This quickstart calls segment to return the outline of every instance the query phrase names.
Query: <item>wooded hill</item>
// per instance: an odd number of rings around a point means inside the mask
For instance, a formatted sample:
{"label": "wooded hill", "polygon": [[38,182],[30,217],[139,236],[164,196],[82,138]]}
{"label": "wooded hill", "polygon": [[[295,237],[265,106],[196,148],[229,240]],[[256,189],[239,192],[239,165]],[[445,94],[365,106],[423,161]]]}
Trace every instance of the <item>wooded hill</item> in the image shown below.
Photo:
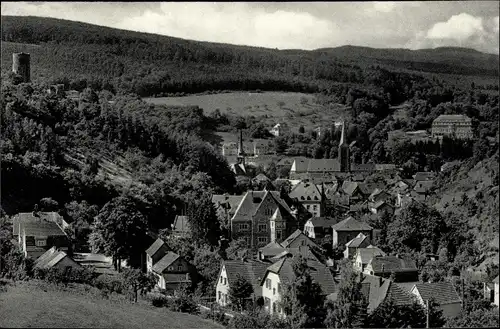
{"label": "wooded hill", "polygon": [[[78,22],[49,18],[34,17],[2,16],[1,28],[2,54],[2,74],[11,70],[13,52],[26,51],[32,54],[32,79],[39,82],[63,82],[69,87],[80,90],[88,85],[113,91],[132,92],[144,96],[172,93],[195,93],[210,90],[269,90],[315,92],[329,89],[340,84],[372,85],[377,65],[392,71],[415,73],[419,71],[425,72],[467,75],[498,76],[499,56],[460,48],[442,48],[413,51],[402,49],[378,49],[348,46],[310,51],[300,50],[282,50],[193,41],[165,36],[121,30]],[[499,88],[495,86],[481,86],[485,88]],[[387,87],[380,85],[384,93]],[[394,102],[399,101],[395,96]]]}

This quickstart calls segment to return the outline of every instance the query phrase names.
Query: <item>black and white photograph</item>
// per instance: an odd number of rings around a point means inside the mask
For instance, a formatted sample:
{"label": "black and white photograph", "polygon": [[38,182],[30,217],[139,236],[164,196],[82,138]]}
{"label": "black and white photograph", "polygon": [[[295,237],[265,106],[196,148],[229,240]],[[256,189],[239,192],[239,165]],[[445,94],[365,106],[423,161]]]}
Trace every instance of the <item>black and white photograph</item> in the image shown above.
{"label": "black and white photograph", "polygon": [[499,328],[499,318],[499,11],[499,1],[201,2],[39,2],[1,1],[0,188],[0,328],[192,329]]}

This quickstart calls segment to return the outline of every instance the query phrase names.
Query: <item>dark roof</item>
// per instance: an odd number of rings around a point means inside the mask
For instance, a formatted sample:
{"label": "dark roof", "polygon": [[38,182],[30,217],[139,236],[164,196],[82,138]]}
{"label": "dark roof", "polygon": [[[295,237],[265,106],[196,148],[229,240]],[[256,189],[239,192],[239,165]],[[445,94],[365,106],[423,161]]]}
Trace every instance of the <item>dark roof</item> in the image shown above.
{"label": "dark roof", "polygon": [[270,242],[270,243],[263,247],[259,249],[263,256],[275,256],[281,253],[286,250],[282,245],[276,242]]}
{"label": "dark roof", "polygon": [[330,227],[338,222],[335,218],[327,217],[314,217],[310,219],[309,218],[308,222],[311,222],[314,227]]}
{"label": "dark roof", "polygon": [[390,298],[397,305],[411,305],[415,300],[413,295],[405,291],[391,280],[375,276],[363,274],[363,278],[361,282],[363,287],[362,292],[367,299],[368,303],[368,312],[371,313],[382,303]]}
{"label": "dark roof", "polygon": [[285,250],[271,258],[272,261],[276,261],[284,257],[289,256],[298,256],[300,255],[307,259],[319,260],[315,253],[311,250],[310,246],[306,245],[307,246],[301,246],[293,248],[285,248]]}
{"label": "dark roof", "polygon": [[240,203],[243,198],[243,196],[223,195],[212,195],[212,202],[218,206],[228,207],[228,211],[230,216],[234,215],[235,212]]}
{"label": "dark roof", "polygon": [[235,281],[238,275],[240,275],[253,285],[254,291],[258,291],[260,283],[266,273],[267,267],[270,264],[254,260],[227,260],[222,262],[226,271],[229,284]]}
{"label": "dark roof", "polygon": [[261,173],[259,174],[255,177],[254,176],[254,180],[259,181],[270,181],[270,179],[265,175]]}
{"label": "dark roof", "polygon": [[77,263],[73,260],[63,251],[59,250],[55,247],[52,247],[43,254],[38,258],[36,260],[34,266],[36,268],[46,269],[51,268],[56,265],[65,258],[66,258],[72,263],[73,267],[81,267],[81,265]]}
{"label": "dark roof", "polygon": [[396,256],[386,256],[378,257],[373,257],[369,264],[372,268],[375,273],[382,273],[382,266],[383,268],[383,273],[400,272],[412,272],[417,271],[417,269],[414,261],[408,258],[404,258]]}
{"label": "dark roof", "polygon": [[417,283],[414,289],[417,289],[421,297],[424,301],[429,300],[432,298],[440,305],[461,302],[461,299],[458,294],[451,282],[443,281],[445,282],[421,283]]}
{"label": "dark roof", "polygon": [[307,172],[336,172],[340,171],[340,164],[338,160],[336,159],[310,159],[307,168]]}
{"label": "dark roof", "polygon": [[312,241],[309,237],[304,234],[301,230],[298,229],[294,232],[282,242],[281,241],[281,245],[285,248],[288,248],[294,241],[300,237],[306,240],[307,241],[307,245],[312,246],[310,245],[317,246],[317,244]]}
{"label": "dark roof", "polygon": [[26,236],[66,236],[65,232],[63,231],[61,227],[54,222],[49,222],[46,221],[42,222],[27,222],[21,223],[21,231],[25,232]]}
{"label": "dark roof", "polygon": [[361,183],[357,182],[348,181],[344,181],[342,185],[342,189],[346,194],[351,195],[358,189],[361,193],[365,195],[369,195],[371,194],[366,184]]}
{"label": "dark roof", "polygon": [[315,184],[302,181],[295,185],[289,194],[290,198],[299,200],[300,201],[321,201],[321,194],[318,188]]}
{"label": "dark roof", "polygon": [[159,274],[163,273],[166,269],[180,257],[179,255],[171,251],[170,251],[154,265],[152,269],[155,272]]}
{"label": "dark roof", "polygon": [[292,168],[294,164],[295,166],[295,172],[299,173],[303,172],[307,172],[308,167],[309,163],[309,159],[305,158],[295,158],[292,164]]}
{"label": "dark roof", "polygon": [[158,238],[153,243],[146,251],[146,254],[152,257],[159,251],[160,251],[165,254],[168,253],[168,248],[164,241]]}
{"label": "dark roof", "polygon": [[375,171],[376,167],[377,166],[373,163],[368,163],[366,164],[351,164],[351,171],[364,171],[368,172]]}
{"label": "dark roof", "polygon": [[347,218],[336,224],[332,226],[333,229],[337,231],[367,231],[372,230],[372,227],[365,223],[357,220],[351,216]]}
{"label": "dark roof", "polygon": [[378,201],[374,203],[370,203],[369,206],[375,209],[378,209],[384,205],[388,206],[392,208],[394,207],[388,203],[384,201],[380,200],[381,201]]}
{"label": "dark roof", "polygon": [[[277,206],[277,208],[282,216],[287,215],[294,217],[291,214],[291,210],[281,197],[277,191],[248,191],[243,197],[233,216],[232,220],[241,220],[248,221],[253,219],[260,207],[264,200],[272,200]],[[275,210],[272,214],[276,214]]]}
{"label": "dark roof", "polygon": [[174,222],[172,226],[174,231],[179,232],[190,232],[189,220],[188,216],[185,216],[177,215],[174,220]]}
{"label": "dark roof", "polygon": [[[333,276],[330,270],[324,265],[318,261],[313,259],[305,259],[309,268],[312,279],[317,282],[321,286],[323,294],[328,295],[337,291]],[[285,257],[268,267],[266,273],[267,275],[267,271],[278,274],[282,283],[292,283],[296,277],[293,268],[293,264],[297,259],[294,257]],[[261,286],[264,282],[265,275],[261,282]]]}
{"label": "dark roof", "polygon": [[35,217],[32,211],[25,213],[19,213],[13,217],[13,235],[19,235],[19,224],[29,222],[62,222],[63,217],[56,212],[37,212]]}

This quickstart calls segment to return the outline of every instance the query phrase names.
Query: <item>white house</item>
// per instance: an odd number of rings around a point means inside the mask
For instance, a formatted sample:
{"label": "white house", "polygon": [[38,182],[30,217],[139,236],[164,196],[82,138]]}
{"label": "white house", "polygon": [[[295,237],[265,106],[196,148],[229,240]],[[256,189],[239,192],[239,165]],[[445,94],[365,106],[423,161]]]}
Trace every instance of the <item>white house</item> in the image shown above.
{"label": "white house", "polygon": [[285,133],[289,131],[288,126],[287,127],[286,123],[277,123],[270,131],[270,133],[276,137],[281,136]]}

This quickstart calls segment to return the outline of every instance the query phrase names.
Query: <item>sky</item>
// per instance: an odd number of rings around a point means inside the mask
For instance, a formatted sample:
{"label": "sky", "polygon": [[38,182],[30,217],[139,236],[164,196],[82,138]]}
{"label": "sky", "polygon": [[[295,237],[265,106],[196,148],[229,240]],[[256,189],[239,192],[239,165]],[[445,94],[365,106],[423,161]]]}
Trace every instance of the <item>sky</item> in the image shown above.
{"label": "sky", "polygon": [[447,46],[466,47],[489,53],[499,54],[499,5],[497,1],[434,1],[418,2],[402,2],[197,2],[17,2],[1,2],[1,15],[27,15],[59,18],[129,30],[153,33],[195,40],[284,49],[314,49],[351,45],[381,48],[402,48],[417,49]]}

